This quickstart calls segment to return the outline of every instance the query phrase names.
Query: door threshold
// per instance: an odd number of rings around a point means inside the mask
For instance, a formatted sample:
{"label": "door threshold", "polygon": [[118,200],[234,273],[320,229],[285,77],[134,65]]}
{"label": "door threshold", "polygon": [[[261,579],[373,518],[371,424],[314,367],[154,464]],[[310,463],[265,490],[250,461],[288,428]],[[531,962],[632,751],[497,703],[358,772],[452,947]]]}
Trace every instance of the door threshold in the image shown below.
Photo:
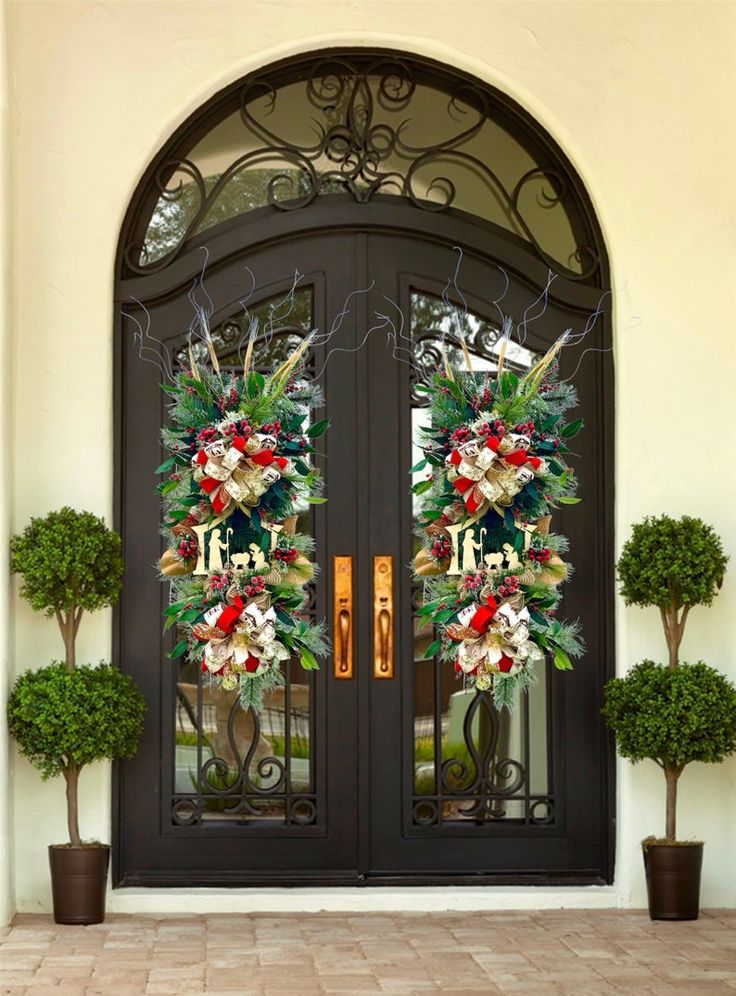
{"label": "door threshold", "polygon": [[565,909],[609,909],[629,905],[625,896],[614,885],[510,886],[483,889],[457,885],[414,887],[405,884],[378,889],[368,889],[354,886],[332,887],[306,887],[234,888],[190,887],[151,888],[131,887],[114,889],[108,897],[108,910],[112,914],[189,915],[296,913],[353,913],[392,912],[423,913],[432,912]]}

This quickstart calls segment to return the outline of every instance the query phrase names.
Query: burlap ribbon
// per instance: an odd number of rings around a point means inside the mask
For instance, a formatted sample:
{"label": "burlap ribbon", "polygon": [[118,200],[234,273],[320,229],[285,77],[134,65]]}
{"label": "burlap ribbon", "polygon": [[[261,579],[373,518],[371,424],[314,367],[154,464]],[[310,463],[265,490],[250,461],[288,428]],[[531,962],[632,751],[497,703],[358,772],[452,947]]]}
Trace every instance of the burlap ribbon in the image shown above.
{"label": "burlap ribbon", "polygon": [[490,676],[497,674],[515,674],[525,666],[528,659],[541,656],[541,651],[529,638],[529,612],[520,593],[498,603],[488,587],[481,591],[479,602],[466,607],[459,615],[458,622],[447,627],[447,632],[450,638],[459,642],[457,663],[460,670],[481,680],[479,687],[490,687]]}
{"label": "burlap ribbon", "polygon": [[277,441],[274,436],[257,433],[247,439],[241,436],[233,436],[229,441],[218,440],[207,445],[192,458],[194,478],[209,498],[215,512],[219,514],[225,513],[233,501],[251,507],[257,506],[262,496],[289,468],[289,461],[284,457],[276,456],[274,452]]}
{"label": "burlap ribbon", "polygon": [[548,471],[544,459],[528,455],[530,443],[529,436],[511,433],[499,439],[495,437],[470,439],[448,455],[446,461],[448,478],[461,496],[468,512],[475,517],[493,506],[502,516],[504,508],[510,507],[519,491],[535,477]]}
{"label": "burlap ribbon", "polygon": [[286,647],[277,640],[275,626],[276,615],[267,593],[245,602],[237,592],[237,587],[233,585],[228,591],[225,603],[214,607],[205,614],[205,622],[194,627],[193,632],[197,639],[206,641],[202,669],[215,674],[243,674],[252,676],[261,674],[277,661],[287,660],[290,654]]}

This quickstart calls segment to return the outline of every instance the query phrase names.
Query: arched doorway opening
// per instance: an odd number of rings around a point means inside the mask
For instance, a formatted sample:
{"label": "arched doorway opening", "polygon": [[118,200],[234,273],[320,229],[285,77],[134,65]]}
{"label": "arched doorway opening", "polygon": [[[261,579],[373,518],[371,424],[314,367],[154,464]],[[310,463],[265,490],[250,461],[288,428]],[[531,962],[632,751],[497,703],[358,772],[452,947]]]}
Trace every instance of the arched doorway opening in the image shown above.
{"label": "arched doorway opening", "polygon": [[[421,397],[412,388],[436,360],[438,342],[455,320],[461,294],[446,287],[460,246],[465,254],[460,279],[472,354],[492,366],[500,324],[497,304],[528,327],[514,359],[522,367],[568,327],[582,329],[609,285],[605,248],[588,197],[571,164],[547,133],[508,97],[461,73],[406,54],[361,50],[302,55],[240,81],[214,98],[187,121],[151,164],[133,199],[122,231],[116,272],[118,513],[129,568],[115,633],[118,661],[139,680],[149,700],[149,718],[140,754],[116,776],[116,884],[597,883],[611,880],[613,791],[610,747],[599,716],[601,685],[613,667],[612,549],[613,385],[609,316],[600,313],[584,346],[565,351],[563,373],[576,374],[587,431],[580,438],[578,472],[586,502],[558,527],[570,537],[577,574],[565,597],[565,614],[580,617],[589,651],[564,687],[550,668],[513,718],[491,716],[463,723],[472,704],[438,662],[422,659],[430,638],[420,627],[408,568],[412,553],[412,506],[408,492],[412,429],[422,417]],[[235,362],[246,317],[241,303],[253,273],[256,286],[246,305],[270,328],[260,347],[263,364],[314,327],[328,328],[357,287],[332,343],[313,359],[332,425],[321,458],[330,502],[307,513],[323,572],[314,588],[312,611],[334,632],[334,556],[354,558],[353,676],[345,681],[332,659],[315,675],[290,673],[284,694],[267,704],[260,726],[226,699],[211,700],[197,675],[182,672],[166,658],[170,638],[161,634],[162,589],[151,567],[160,554],[159,509],[151,472],[161,462],[157,433],[166,415],[155,368],[140,362],[128,316],[145,304],[155,333],[174,354],[183,346],[191,315],[188,293],[202,266],[203,246],[208,254],[207,290],[213,303],[212,328],[222,363]],[[392,680],[376,680],[373,664],[373,560],[377,555],[394,557],[396,670]],[[411,363],[399,363],[383,337],[365,333],[387,308],[402,316]],[[472,748],[482,740],[495,744],[479,766]],[[296,292],[283,307],[296,268],[303,273]],[[540,308],[550,269],[557,274]]]}

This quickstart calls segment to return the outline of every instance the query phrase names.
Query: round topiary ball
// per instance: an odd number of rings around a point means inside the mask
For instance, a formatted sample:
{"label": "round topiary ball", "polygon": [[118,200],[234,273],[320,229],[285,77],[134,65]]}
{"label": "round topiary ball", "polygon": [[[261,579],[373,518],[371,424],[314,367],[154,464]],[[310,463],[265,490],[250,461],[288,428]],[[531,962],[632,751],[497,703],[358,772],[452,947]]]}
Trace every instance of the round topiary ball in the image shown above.
{"label": "round topiary ball", "polygon": [[61,774],[70,759],[79,767],[103,759],[114,760],[133,756],[142,730],[146,708],[143,696],[130,678],[108,664],[70,669],[63,663],[55,662],[36,671],[26,671],[16,680],[8,702],[9,729],[21,752],[41,772],[43,779]]}
{"label": "round topiary ball", "polygon": [[679,768],[693,761],[719,762],[736,750],[736,687],[721,673],[702,662],[691,664],[683,663],[673,670],[648,659],[634,666],[625,677],[612,679],[606,684],[603,715],[616,736],[619,753],[634,762],[649,758],[664,766],[666,762]]}
{"label": "round topiary ball", "polygon": [[710,605],[722,582],[728,557],[724,554],[721,540],[712,528],[699,519],[686,516],[676,520],[664,515],[659,517],[648,517],[633,527],[632,535],[623,548],[617,567],[621,593],[626,603],[630,605],[670,607],[675,602],[678,606]]}
{"label": "round topiary ball", "polygon": [[68,506],[40,518],[33,518],[22,534],[14,536],[11,541],[11,570],[24,576],[19,594],[36,610],[51,616],[56,611],[68,611],[71,607],[92,611],[114,604],[120,594],[123,572],[120,537],[105,525],[104,520],[88,512],[78,512]]}

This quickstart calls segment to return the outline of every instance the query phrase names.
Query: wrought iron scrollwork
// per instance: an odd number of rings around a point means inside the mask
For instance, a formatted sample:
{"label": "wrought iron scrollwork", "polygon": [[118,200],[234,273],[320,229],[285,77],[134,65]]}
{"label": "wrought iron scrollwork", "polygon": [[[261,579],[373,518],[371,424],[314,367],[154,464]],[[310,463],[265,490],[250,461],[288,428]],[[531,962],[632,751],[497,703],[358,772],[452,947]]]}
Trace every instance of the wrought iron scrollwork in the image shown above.
{"label": "wrought iron scrollwork", "polygon": [[[305,827],[317,821],[317,796],[301,784],[294,784],[288,761],[289,748],[284,758],[271,753],[259,757],[258,752],[264,745],[262,720],[259,713],[249,710],[247,717],[251,727],[249,742],[245,747],[240,742],[236,722],[241,715],[241,704],[235,699],[230,709],[227,722],[227,743],[229,758],[213,754],[203,761],[197,773],[192,773],[194,792],[190,794],[177,793],[172,799],[172,822],[175,826],[188,827],[200,824],[203,818],[240,819],[248,822],[261,819],[275,820],[288,826]],[[283,716],[283,734],[285,743],[293,737],[294,710],[290,709]]]}
{"label": "wrought iron scrollwork", "polygon": [[[508,713],[501,714],[495,707],[488,691],[475,693],[465,713],[463,721],[463,747],[465,755],[442,758],[442,751],[436,748],[436,766],[438,770],[433,791],[413,796],[412,822],[416,828],[438,827],[450,821],[467,820],[477,824],[502,820],[509,816],[509,809],[513,806],[519,819],[530,826],[554,824],[555,814],[553,796],[531,793],[528,767],[523,761],[507,755],[508,745]],[[526,701],[522,710],[525,714],[524,723],[528,722]]]}
{"label": "wrought iron scrollwork", "polygon": [[[477,692],[465,714],[463,725],[464,741],[472,761],[472,768],[459,758],[446,759],[441,765],[440,782],[443,791],[453,794],[457,798],[468,798],[472,800],[469,805],[458,807],[462,816],[496,818],[504,812],[497,806],[500,800],[514,796],[526,785],[526,773],[522,764],[515,759],[498,756],[500,733],[500,717],[487,692]],[[479,746],[473,733],[474,723],[482,718],[486,720],[486,734]],[[482,709],[484,716],[479,716]]]}
{"label": "wrought iron scrollwork", "polygon": [[[410,379],[412,408],[427,407],[427,396],[425,391],[417,390],[417,386],[429,382],[435,371],[443,367],[443,349],[454,368],[462,368],[464,364],[461,340],[456,336],[438,329],[431,328],[412,334]],[[496,365],[498,358],[497,344],[501,334],[500,329],[487,323],[474,328],[468,328],[465,344],[472,358]],[[524,374],[529,368],[529,364],[512,356],[507,355],[506,364],[507,368]],[[527,351],[529,356],[533,358],[535,354]]]}
{"label": "wrought iron scrollwork", "polygon": [[[522,199],[532,191],[539,207],[571,210],[583,232],[590,229],[565,168],[541,163],[525,171],[513,184],[502,177],[501,164],[490,163],[473,142],[488,121],[494,122],[495,107],[491,93],[472,81],[435,73],[429,82],[418,83],[419,65],[404,57],[335,56],[314,60],[301,84],[280,84],[278,77],[268,73],[246,79],[239,94],[239,118],[243,128],[243,152],[217,175],[207,178],[190,154],[162,161],[152,177],[152,188],[163,208],[187,197],[187,210],[175,245],[159,247],[158,258],[152,258],[141,235],[124,250],[125,264],[134,273],[154,273],[166,267],[178,256],[184,244],[216,215],[217,206],[238,176],[259,169],[265,174],[256,202],[238,187],[242,202],[232,211],[237,214],[265,204],[286,212],[305,208],[323,193],[346,192],[363,205],[383,191],[405,197],[420,209],[439,213],[454,205],[464,176],[482,180],[489,199],[499,205],[511,229],[524,239],[544,262],[573,281],[591,278],[601,263],[596,247],[578,239],[569,260],[556,259],[546,250]],[[299,140],[292,125],[277,124],[282,102],[293,101],[295,85],[304,85],[303,96],[316,113],[312,116],[313,140]],[[421,116],[427,116],[427,93],[438,105],[432,116],[442,137],[429,144],[420,140]],[[485,216],[482,203],[474,213]]]}

